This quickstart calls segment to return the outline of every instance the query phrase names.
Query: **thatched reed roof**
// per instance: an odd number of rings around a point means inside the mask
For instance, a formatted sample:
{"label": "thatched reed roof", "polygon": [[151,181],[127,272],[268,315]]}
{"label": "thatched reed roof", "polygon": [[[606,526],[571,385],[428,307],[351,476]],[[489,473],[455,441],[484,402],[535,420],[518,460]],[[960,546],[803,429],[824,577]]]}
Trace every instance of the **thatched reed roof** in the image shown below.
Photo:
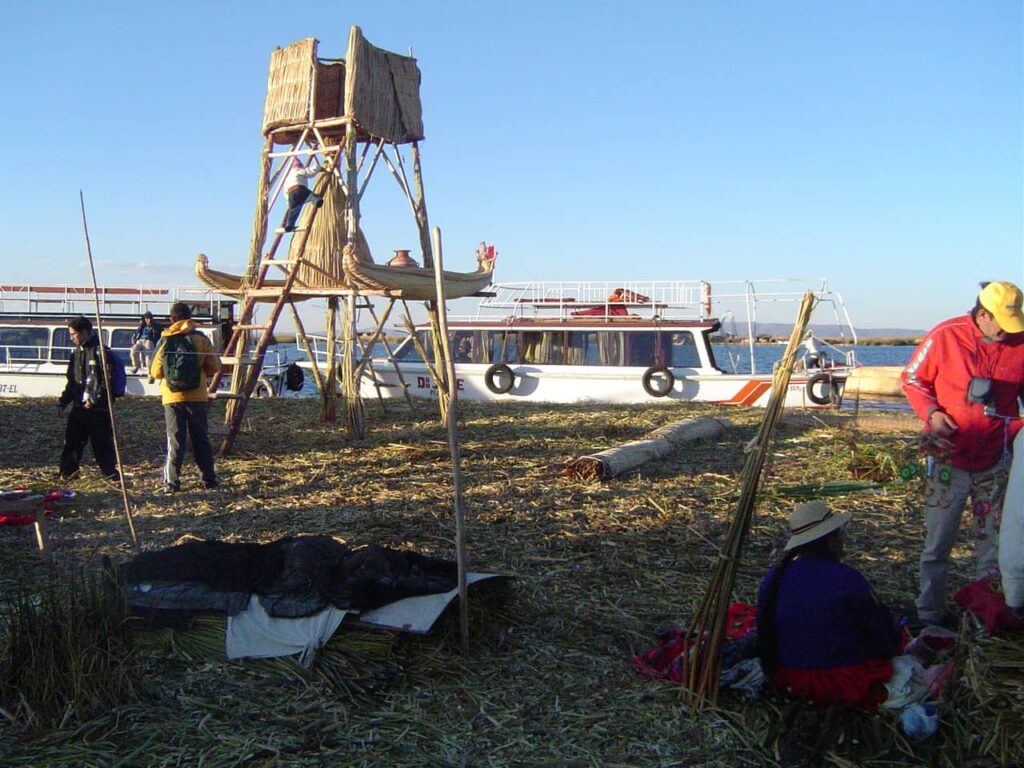
{"label": "thatched reed roof", "polygon": [[376,47],[365,40],[359,27],[353,26],[350,32],[346,79],[345,114],[355,119],[361,129],[371,136],[397,143],[407,143],[424,138],[421,105],[419,96],[420,72],[414,58],[393,53]]}
{"label": "thatched reed roof", "polygon": [[[423,138],[422,108],[419,95],[420,73],[415,59],[380,49],[367,42],[357,26],[350,31],[348,55],[345,61],[320,60],[317,55],[318,40],[306,38],[274,51],[271,56],[263,124],[263,135],[273,135],[275,143],[294,143],[302,128],[311,122],[347,117],[356,122],[359,140],[383,139],[395,143],[409,143]],[[322,136],[337,136],[345,133],[344,123],[321,129]],[[315,86],[315,97],[310,98]]]}
{"label": "thatched reed roof", "polygon": [[264,113],[263,130],[264,136],[282,127],[308,123],[310,98],[314,69],[317,65],[317,39],[310,37],[272,51]]}

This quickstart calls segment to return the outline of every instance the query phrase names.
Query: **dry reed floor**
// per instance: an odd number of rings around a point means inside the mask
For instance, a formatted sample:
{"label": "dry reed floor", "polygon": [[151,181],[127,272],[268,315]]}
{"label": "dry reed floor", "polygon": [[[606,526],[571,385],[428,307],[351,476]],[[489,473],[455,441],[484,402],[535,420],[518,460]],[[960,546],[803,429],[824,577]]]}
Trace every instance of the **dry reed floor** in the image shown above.
{"label": "dry reed floor", "polygon": [[[723,692],[719,708],[694,715],[680,706],[674,687],[641,679],[631,671],[630,657],[653,643],[661,628],[684,625],[702,597],[735,503],[744,451],[764,412],[671,404],[649,407],[463,405],[460,426],[470,568],[515,575],[516,589],[473,605],[472,648],[462,656],[451,620],[425,639],[358,632],[347,652],[353,684],[281,673],[282,666],[224,661],[215,643],[139,644],[139,693],[108,712],[72,711],[63,727],[29,730],[8,701],[0,719],[0,763],[6,766],[317,766],[360,765],[443,766],[749,766],[777,764],[778,702],[751,704]],[[162,410],[155,400],[127,400],[118,407],[120,443],[141,547],[165,547],[193,538],[267,542],[286,535],[326,533],[356,544],[379,544],[453,558],[451,469],[444,431],[429,403],[414,414],[396,405],[388,415],[367,404],[367,439],[355,444],[339,426],[321,424],[316,400],[252,401],[235,453],[217,463],[223,488],[205,492],[194,466],[186,464],[181,495],[157,498],[164,447]],[[916,459],[912,417],[876,414],[808,414],[787,414],[775,436],[735,597],[753,603],[757,582],[785,544],[787,513],[813,483],[890,479],[902,464]],[[906,743],[885,713],[865,725],[875,738],[843,742],[821,759],[835,766],[1024,764],[1020,638],[975,638],[970,634],[939,734],[924,746]],[[132,555],[119,491],[99,480],[87,450],[85,476],[73,485],[81,495],[49,524],[51,563],[37,557],[30,528],[0,528],[3,590],[46,583],[57,572],[97,566],[103,554],[121,562]],[[834,508],[854,511],[847,560],[864,572],[891,606],[911,605],[922,526],[916,508],[919,486],[913,481],[832,496]],[[704,414],[729,418],[735,426],[722,439],[680,451],[671,458],[600,485],[570,480],[559,472],[568,460],[638,438],[656,427]],[[63,427],[50,400],[0,400],[0,485],[53,486]],[[970,550],[965,536],[956,551],[955,586],[968,580]]]}

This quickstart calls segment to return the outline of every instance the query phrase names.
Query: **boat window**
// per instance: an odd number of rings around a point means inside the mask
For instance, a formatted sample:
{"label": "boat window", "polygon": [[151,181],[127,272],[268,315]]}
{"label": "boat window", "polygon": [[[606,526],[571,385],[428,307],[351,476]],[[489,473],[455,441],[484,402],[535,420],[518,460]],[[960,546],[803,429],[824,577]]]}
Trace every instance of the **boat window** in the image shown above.
{"label": "boat window", "polygon": [[134,331],[130,329],[115,329],[112,333],[112,342],[109,346],[115,351],[124,350],[130,350],[132,343],[132,338]]}
{"label": "boat window", "polygon": [[620,366],[624,365],[624,358],[623,353],[624,349],[622,332],[605,332],[603,331],[598,333],[599,357],[599,365]]}
{"label": "boat window", "polygon": [[683,368],[697,368],[701,367],[700,355],[692,332],[676,332],[671,335],[671,366]]}
{"label": "boat window", "polygon": [[601,365],[598,335],[597,331],[576,331],[567,333],[566,354],[565,363],[571,365]]}
{"label": "boat window", "polygon": [[473,343],[473,333],[469,331],[457,331],[452,334],[450,342],[450,347],[452,356],[455,363],[465,363],[474,362],[473,357],[474,344]]}
{"label": "boat window", "polygon": [[670,364],[671,358],[671,336],[670,332],[650,331],[626,332],[627,347],[625,364],[629,366],[651,366],[655,365],[666,366]]}
{"label": "boat window", "polygon": [[[401,362],[423,362],[423,358],[412,339],[410,338],[403,342],[395,352],[395,359]],[[426,330],[417,331],[416,338],[426,353],[431,362],[433,361],[433,350],[431,339],[430,332]]]}
{"label": "boat window", "polygon": [[515,331],[502,330],[489,332],[490,350],[490,356],[489,361],[497,363],[520,363],[519,342],[519,334]]}
{"label": "boat window", "polygon": [[69,359],[73,350],[74,346],[70,340],[67,328],[58,328],[53,331],[52,338],[50,359],[54,361],[65,361]]}
{"label": "boat window", "polygon": [[564,333],[560,332],[522,332],[522,363],[545,364],[560,364],[562,360]]}
{"label": "boat window", "polygon": [[46,359],[48,332],[46,328],[0,328],[0,362],[17,362],[42,361]]}
{"label": "boat window", "polygon": [[[53,329],[51,344],[50,357],[51,361],[65,362],[70,358],[75,346],[71,341],[68,331],[66,327]],[[129,363],[129,355],[127,349],[123,350],[117,350],[117,356],[125,363]],[[109,341],[110,335],[108,330],[104,329],[103,335],[104,343],[110,346]],[[128,331],[130,337],[131,331]]]}

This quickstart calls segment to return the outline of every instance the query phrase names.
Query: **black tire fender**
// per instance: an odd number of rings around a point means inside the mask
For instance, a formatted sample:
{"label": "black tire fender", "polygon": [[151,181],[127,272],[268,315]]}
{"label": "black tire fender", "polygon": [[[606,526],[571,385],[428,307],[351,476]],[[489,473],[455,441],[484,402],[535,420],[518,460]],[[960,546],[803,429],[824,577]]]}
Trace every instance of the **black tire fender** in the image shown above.
{"label": "black tire fender", "polygon": [[513,387],[515,383],[515,374],[509,366],[504,364],[494,364],[487,369],[484,376],[485,384],[488,390],[496,394],[504,394],[509,392]]}
{"label": "black tire fender", "polygon": [[[813,403],[817,405],[827,405],[832,404],[832,376],[828,373],[819,373],[809,378],[805,386],[807,398]],[[825,383],[825,394],[821,395],[816,394],[815,390],[816,386]]]}
{"label": "black tire fender", "polygon": [[643,387],[646,393],[653,397],[664,397],[670,393],[674,385],[675,380],[673,374],[669,368],[655,365],[650,367],[644,372],[642,380]]}
{"label": "black tire fender", "polygon": [[271,381],[262,375],[258,380],[253,394],[258,398],[265,399],[273,398],[275,395],[275,391]]}

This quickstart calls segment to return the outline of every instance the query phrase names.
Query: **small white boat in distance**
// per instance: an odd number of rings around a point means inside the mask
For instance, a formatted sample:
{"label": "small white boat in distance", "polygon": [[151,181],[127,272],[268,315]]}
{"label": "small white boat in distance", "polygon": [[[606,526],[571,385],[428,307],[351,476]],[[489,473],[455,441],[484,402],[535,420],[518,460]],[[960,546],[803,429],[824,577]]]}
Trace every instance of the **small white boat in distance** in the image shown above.
{"label": "small white boat in distance", "polygon": [[[699,281],[541,282],[495,285],[493,294],[482,299],[472,317],[450,317],[448,323],[459,397],[472,400],[529,401],[560,403],[647,403],[663,399],[747,406],[765,406],[772,392],[772,371],[758,372],[754,361],[757,304],[791,302],[794,317],[806,290],[813,290],[819,306],[831,307],[844,334],[855,344],[856,338],[840,296],[828,289],[824,280],[810,288],[805,281],[773,281],[718,283]],[[412,397],[436,398],[434,380],[420,350],[433,359],[429,328],[418,326],[415,338],[405,338],[390,355],[374,355],[359,384],[364,397],[401,397],[406,390]],[[855,364],[854,353],[832,349],[833,359],[825,368],[799,368],[792,375],[784,403],[788,407],[835,408],[841,403],[845,381]],[[736,337],[736,320],[746,321],[746,347],[751,361],[745,372],[727,372],[715,357],[711,338],[727,323],[733,323],[731,337]],[[712,316],[716,306],[724,313]]]}
{"label": "small white boat in distance", "polygon": [[[67,364],[74,346],[68,337],[67,322],[77,315],[85,315],[96,325],[96,292],[92,287],[23,285],[0,285],[0,397],[59,397],[65,387]],[[205,289],[145,287],[127,288],[99,288],[99,303],[104,343],[119,356],[127,369],[127,395],[152,396],[161,394],[159,381],[150,382],[146,367],[133,374],[129,353],[142,314],[149,310],[162,327],[169,325],[169,306],[179,301],[190,304],[198,330],[210,338],[216,350],[220,350],[233,322],[234,301],[222,299]],[[257,395],[272,396],[280,390],[280,372],[272,366],[265,366],[268,375],[261,379]]]}

